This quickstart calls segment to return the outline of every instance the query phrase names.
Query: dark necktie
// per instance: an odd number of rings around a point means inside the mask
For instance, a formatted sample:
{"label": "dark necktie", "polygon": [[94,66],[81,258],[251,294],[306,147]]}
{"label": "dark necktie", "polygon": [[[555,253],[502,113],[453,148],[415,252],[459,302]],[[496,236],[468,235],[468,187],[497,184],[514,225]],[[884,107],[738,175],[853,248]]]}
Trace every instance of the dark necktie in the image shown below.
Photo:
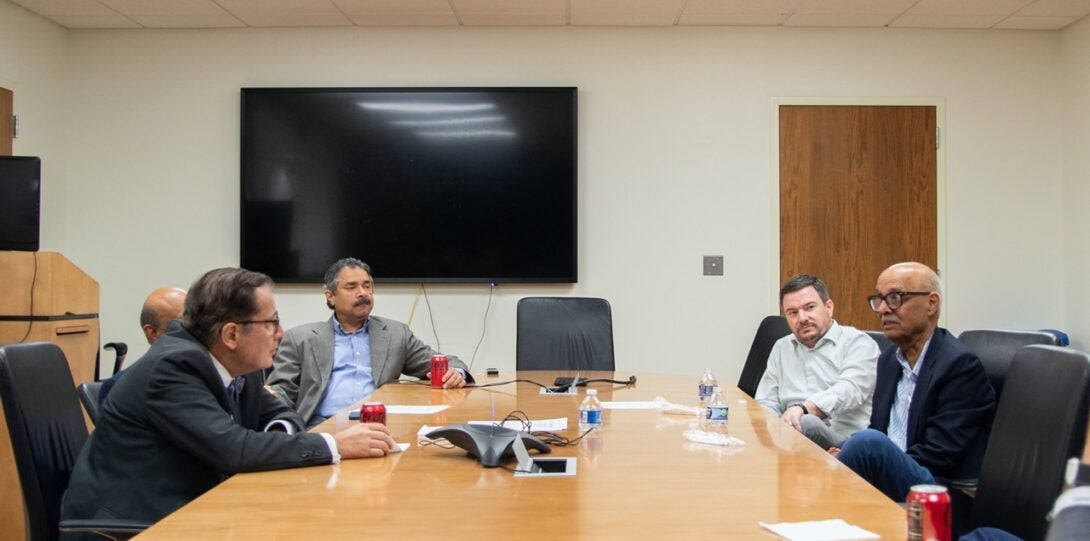
{"label": "dark necktie", "polygon": [[241,412],[240,409],[239,400],[242,389],[244,385],[244,380],[241,376],[231,381],[226,390],[230,402],[231,410],[231,415],[234,420],[239,421]]}

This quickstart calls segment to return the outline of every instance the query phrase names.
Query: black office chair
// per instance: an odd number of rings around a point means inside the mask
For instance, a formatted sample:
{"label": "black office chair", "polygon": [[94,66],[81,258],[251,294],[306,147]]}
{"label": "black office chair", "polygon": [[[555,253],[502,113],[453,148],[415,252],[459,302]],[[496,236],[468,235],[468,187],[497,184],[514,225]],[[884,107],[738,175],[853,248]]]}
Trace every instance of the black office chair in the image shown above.
{"label": "black office chair", "polygon": [[971,515],[972,527],[997,527],[1027,540],[1043,540],[1047,527],[1046,516],[1060,491],[1067,459],[1082,452],[1086,436],[1088,403],[1090,399],[1090,355],[1080,351],[1053,346],[1031,345],[1019,350],[1014,356],[1004,393],[1000,401],[985,455]]}
{"label": "black office chair", "polygon": [[979,357],[998,400],[1001,396],[1009,367],[1016,353],[1022,348],[1029,345],[1057,345],[1057,339],[1054,334],[1038,331],[1003,330],[993,329],[965,330],[957,338]]}
{"label": "black office chair", "polygon": [[759,325],[753,340],[738,383],[738,387],[751,397],[755,396],[758,385],[766,369],[769,355],[773,346],[777,340],[792,333],[784,317],[777,315],[772,315],[764,318]]}
{"label": "black office chair", "polygon": [[885,335],[883,331],[865,330],[864,332],[876,342],[879,348],[880,352],[884,352],[889,347],[893,345],[893,344]]}
{"label": "black office chair", "polygon": [[97,424],[98,420],[100,401],[99,402],[100,394],[103,383],[102,381],[81,383],[77,388],[79,399],[93,424]]}
{"label": "black office chair", "polygon": [[65,355],[55,344],[43,342],[0,346],[0,393],[24,500],[28,538],[34,541],[58,539],[59,529],[86,532],[100,532],[115,538],[129,538],[149,526],[129,521],[109,520],[84,520],[59,522],[61,499],[79,452],[89,437],[72,382],[72,377]]}
{"label": "black office chair", "polygon": [[578,297],[528,297],[518,300],[517,312],[516,370],[593,370],[614,371],[615,365],[611,310],[610,304],[605,299]]}

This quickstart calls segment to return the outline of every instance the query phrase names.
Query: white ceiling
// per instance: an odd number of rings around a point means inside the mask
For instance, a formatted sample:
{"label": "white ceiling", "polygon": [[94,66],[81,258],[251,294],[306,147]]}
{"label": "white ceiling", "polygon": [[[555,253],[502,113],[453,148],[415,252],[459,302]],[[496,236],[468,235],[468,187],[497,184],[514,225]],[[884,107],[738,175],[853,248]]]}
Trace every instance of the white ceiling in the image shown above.
{"label": "white ceiling", "polygon": [[1090,14],[1090,0],[10,0],[65,27],[75,29],[370,26],[776,26],[805,27],[871,27],[1035,29],[1057,30]]}

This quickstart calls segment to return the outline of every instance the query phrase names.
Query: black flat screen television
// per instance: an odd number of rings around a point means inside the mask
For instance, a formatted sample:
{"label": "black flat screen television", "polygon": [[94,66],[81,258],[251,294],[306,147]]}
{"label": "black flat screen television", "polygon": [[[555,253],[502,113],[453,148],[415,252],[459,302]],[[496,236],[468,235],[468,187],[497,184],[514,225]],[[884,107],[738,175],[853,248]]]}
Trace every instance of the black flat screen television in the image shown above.
{"label": "black flat screen television", "polygon": [[0,250],[33,251],[39,250],[40,221],[40,161],[39,157],[0,156]]}
{"label": "black flat screen television", "polygon": [[320,282],[327,265],[344,256],[358,257],[371,265],[377,282],[474,282],[571,283],[577,281],[576,87],[505,87],[501,88],[243,88],[241,95],[241,265],[284,282]]}

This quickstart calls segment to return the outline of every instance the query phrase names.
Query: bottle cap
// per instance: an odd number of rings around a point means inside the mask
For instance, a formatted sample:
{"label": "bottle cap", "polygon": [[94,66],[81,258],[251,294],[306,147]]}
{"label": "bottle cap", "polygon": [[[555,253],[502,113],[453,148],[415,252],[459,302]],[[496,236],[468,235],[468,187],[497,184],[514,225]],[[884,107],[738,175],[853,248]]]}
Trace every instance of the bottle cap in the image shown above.
{"label": "bottle cap", "polygon": [[588,389],[586,393],[589,396],[596,396],[597,394],[597,390],[595,389]]}

